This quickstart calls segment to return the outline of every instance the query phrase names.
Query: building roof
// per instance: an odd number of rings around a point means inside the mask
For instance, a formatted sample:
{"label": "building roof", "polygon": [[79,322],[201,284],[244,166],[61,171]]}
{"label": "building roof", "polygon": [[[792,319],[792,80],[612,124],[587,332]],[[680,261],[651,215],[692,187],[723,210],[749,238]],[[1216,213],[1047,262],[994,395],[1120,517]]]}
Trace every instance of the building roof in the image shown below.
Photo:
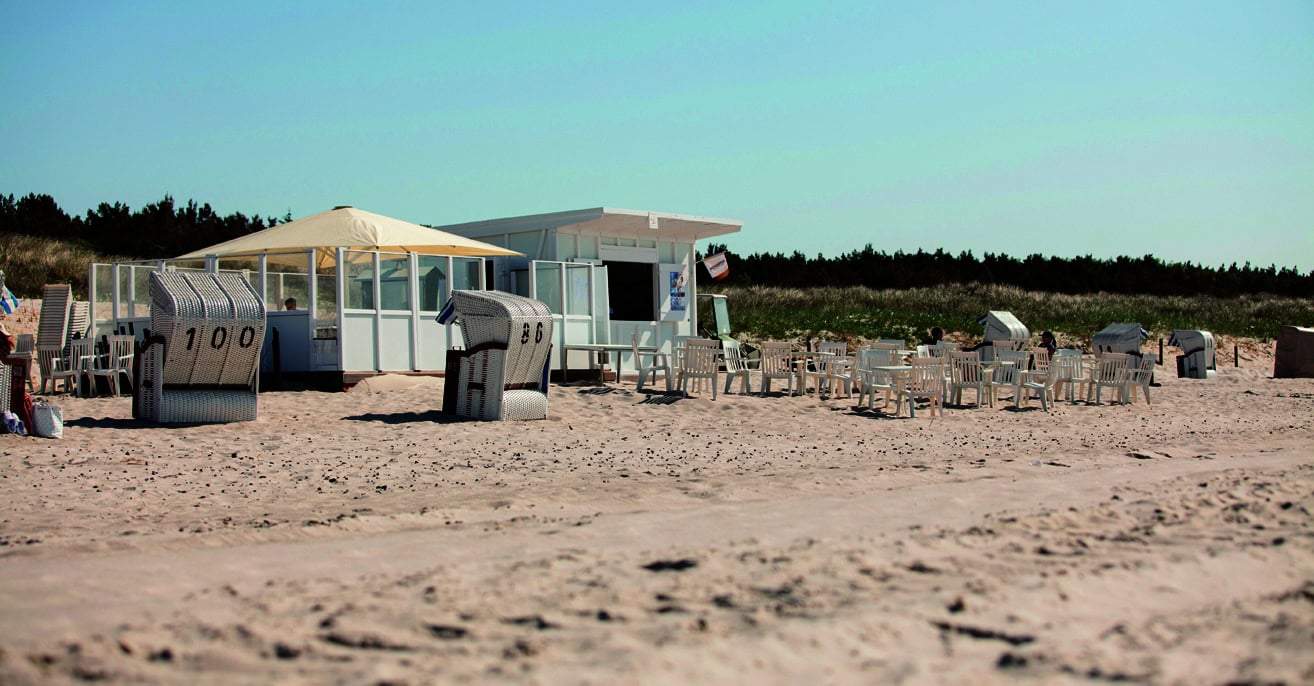
{"label": "building roof", "polygon": [[562,233],[570,233],[689,242],[738,232],[742,227],[742,221],[669,213],[601,207],[488,220],[435,227],[443,231],[472,238],[555,229]]}

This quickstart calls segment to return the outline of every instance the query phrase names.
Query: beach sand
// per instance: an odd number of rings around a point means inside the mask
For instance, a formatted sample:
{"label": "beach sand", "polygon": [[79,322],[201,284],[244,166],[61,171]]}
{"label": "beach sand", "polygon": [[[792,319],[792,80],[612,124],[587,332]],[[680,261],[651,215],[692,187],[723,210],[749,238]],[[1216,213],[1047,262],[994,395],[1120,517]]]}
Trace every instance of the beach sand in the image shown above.
{"label": "beach sand", "polygon": [[1272,359],[1257,345],[1239,369],[1228,360],[1213,380],[1180,380],[1162,367],[1149,404],[1009,408],[950,409],[941,417],[893,418],[856,409],[851,400],[702,394],[683,400],[634,391],[633,383],[553,387],[547,421],[503,423],[460,422],[441,414],[442,381],[385,379],[346,393],[263,393],[257,422],[169,428],[131,420],[130,398],[56,398],[67,421],[62,441],[0,435],[0,682],[325,683],[954,683],[1147,681],[1153,683],[1314,682],[1314,380],[1271,380]]}

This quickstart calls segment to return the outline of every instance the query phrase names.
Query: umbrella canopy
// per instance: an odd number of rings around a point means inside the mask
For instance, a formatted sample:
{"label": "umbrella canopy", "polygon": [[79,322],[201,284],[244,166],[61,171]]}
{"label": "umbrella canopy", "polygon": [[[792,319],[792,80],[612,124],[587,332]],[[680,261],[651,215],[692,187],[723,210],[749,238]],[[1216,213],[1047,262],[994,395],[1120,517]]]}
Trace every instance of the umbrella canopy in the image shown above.
{"label": "umbrella canopy", "polygon": [[211,255],[222,257],[247,256],[281,252],[314,249],[319,266],[332,262],[337,248],[459,256],[505,256],[522,254],[504,248],[419,225],[346,206],[342,206],[185,254],[178,259],[202,258]]}

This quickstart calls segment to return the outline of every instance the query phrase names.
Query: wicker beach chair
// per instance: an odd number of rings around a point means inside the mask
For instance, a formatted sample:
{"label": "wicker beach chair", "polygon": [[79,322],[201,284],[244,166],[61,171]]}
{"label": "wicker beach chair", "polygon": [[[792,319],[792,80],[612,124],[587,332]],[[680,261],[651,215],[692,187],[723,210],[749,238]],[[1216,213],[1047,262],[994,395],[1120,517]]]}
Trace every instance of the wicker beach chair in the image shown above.
{"label": "wicker beach chair", "polygon": [[522,420],[547,419],[547,366],[550,358],[553,322],[548,305],[536,300],[498,291],[455,290],[437,319],[441,324],[455,322],[460,325],[466,349],[448,351],[443,411],[460,416],[483,420]]}
{"label": "wicker beach chair", "polygon": [[240,275],[191,272],[150,273],[152,335],[135,361],[133,416],[162,423],[217,423],[255,420],[257,415],[258,365],[266,327],[264,306],[254,289]]}

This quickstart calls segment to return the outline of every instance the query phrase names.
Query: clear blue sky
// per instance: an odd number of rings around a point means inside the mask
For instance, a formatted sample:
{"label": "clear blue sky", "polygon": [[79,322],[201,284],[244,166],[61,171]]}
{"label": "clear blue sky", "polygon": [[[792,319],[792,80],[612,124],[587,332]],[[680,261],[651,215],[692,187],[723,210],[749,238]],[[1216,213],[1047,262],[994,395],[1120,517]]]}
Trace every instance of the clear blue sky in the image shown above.
{"label": "clear blue sky", "polygon": [[1314,269],[1314,2],[766,2],[750,4],[662,2],[72,2],[0,0],[0,193],[49,193],[72,215],[106,200],[138,207],[167,195],[209,203],[222,213],[306,216],[344,203],[422,223],[441,224],[602,205],[743,219],[745,230],[727,241],[733,250],[838,254],[863,247],[1059,255],[1153,255],[1214,265],[1236,261]]}

